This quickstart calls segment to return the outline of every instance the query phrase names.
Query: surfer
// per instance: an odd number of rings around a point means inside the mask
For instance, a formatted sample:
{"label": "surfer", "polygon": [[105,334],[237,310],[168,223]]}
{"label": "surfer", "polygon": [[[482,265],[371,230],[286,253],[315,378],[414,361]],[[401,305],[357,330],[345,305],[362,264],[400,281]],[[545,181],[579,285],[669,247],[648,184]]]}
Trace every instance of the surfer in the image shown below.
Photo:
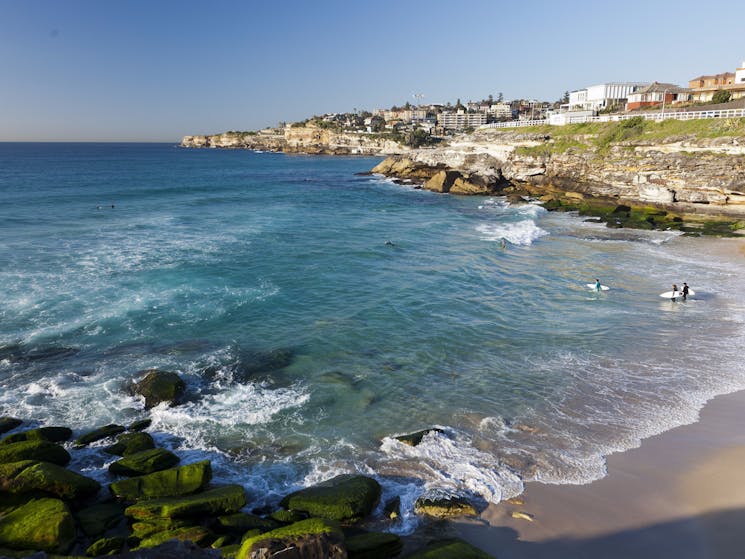
{"label": "surfer", "polygon": [[596,291],[600,292],[601,290],[601,285],[600,280],[596,278],[595,289]]}
{"label": "surfer", "polygon": [[689,293],[689,288],[686,282],[684,282],[683,284],[682,293],[684,302],[686,300]]}
{"label": "surfer", "polygon": [[388,240],[385,243],[386,246],[395,246],[395,245],[392,241]]}
{"label": "surfer", "polygon": [[672,296],[671,301],[675,302],[678,295],[678,288],[676,284],[673,284],[672,287]]}
{"label": "surfer", "polygon": [[506,240],[503,238],[501,238],[500,241],[500,246],[502,250],[506,249]]}

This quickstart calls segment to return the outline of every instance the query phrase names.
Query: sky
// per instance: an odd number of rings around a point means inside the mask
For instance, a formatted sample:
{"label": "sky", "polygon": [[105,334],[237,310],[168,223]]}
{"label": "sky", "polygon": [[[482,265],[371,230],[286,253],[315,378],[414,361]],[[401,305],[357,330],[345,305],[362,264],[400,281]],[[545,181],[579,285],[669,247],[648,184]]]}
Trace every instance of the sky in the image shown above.
{"label": "sky", "polygon": [[413,94],[423,94],[423,104],[483,99],[489,95],[555,101],[566,91],[610,81],[661,81],[685,86],[694,76],[735,70],[745,59],[745,4],[742,0],[604,1],[400,0],[217,0],[212,2],[185,0],[0,0],[0,141],[179,141],[183,135],[217,133],[228,130],[252,130],[326,113],[383,108],[415,101]]}

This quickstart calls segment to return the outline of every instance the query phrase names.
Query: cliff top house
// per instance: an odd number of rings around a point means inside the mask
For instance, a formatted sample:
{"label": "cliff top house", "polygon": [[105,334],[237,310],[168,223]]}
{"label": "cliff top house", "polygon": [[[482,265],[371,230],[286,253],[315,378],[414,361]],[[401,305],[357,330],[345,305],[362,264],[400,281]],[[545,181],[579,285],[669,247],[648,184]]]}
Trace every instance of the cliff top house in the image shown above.
{"label": "cliff top house", "polygon": [[736,99],[745,97],[745,61],[743,61],[741,67],[737,68],[735,72],[727,72],[710,75],[703,75],[695,78],[689,81],[689,86],[692,91],[693,100],[700,102],[707,102],[711,101],[715,93],[722,90],[731,92],[731,99]]}
{"label": "cliff top house", "polygon": [[654,82],[645,87],[639,89],[632,93],[629,93],[626,105],[626,111],[647,107],[685,102],[690,100],[691,94],[689,89],[680,87],[674,84]]}

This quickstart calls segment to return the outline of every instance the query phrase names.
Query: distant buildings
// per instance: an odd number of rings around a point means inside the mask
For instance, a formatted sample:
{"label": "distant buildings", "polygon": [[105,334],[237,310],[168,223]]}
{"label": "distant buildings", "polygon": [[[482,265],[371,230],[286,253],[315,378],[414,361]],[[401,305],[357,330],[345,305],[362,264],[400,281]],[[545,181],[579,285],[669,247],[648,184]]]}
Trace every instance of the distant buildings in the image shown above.
{"label": "distant buildings", "polygon": [[445,111],[437,115],[437,124],[446,130],[462,130],[466,128],[475,128],[482,125],[487,124],[487,114],[484,112],[468,112],[461,109],[456,111]]}
{"label": "distant buildings", "polygon": [[570,92],[569,99],[569,111],[584,110],[589,110],[596,111],[606,109],[611,107],[625,105],[628,95],[639,89],[648,85],[648,82],[611,82],[607,83],[594,85],[587,88]]}

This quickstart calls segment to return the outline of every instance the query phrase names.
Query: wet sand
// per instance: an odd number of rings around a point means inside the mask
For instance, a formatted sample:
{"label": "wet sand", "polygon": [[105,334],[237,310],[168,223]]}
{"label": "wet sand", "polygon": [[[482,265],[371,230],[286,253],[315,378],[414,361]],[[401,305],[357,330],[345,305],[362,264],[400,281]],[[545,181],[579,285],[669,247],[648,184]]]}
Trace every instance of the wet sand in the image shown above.
{"label": "wet sand", "polygon": [[[528,483],[521,498],[525,503],[501,503],[485,510],[478,519],[452,521],[451,527],[455,534],[500,559],[663,558],[690,559],[720,559],[745,556],[745,428],[745,391],[714,398],[702,409],[698,423],[679,427],[643,441],[640,447],[608,457],[606,478],[581,486]],[[707,251],[745,264],[745,240],[705,240],[701,243]],[[513,512],[529,514],[533,520],[512,517]]]}

